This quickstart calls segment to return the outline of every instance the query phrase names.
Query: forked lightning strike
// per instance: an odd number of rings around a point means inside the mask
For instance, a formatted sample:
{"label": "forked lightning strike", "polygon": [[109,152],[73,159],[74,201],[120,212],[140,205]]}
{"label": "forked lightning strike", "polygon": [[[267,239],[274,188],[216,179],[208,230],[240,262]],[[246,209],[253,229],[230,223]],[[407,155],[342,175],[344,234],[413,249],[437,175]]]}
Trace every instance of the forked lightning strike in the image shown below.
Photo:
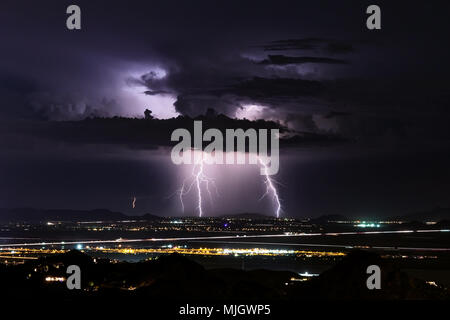
{"label": "forked lightning strike", "polygon": [[[185,212],[184,197],[191,192],[192,188],[196,188],[197,198],[197,210],[200,218],[204,213],[203,200],[204,202],[203,187],[208,194],[212,206],[213,204],[213,196],[210,187],[210,183],[214,187],[217,194],[218,194],[217,188],[213,179],[205,175],[204,170],[205,159],[202,157],[198,164],[194,164],[191,175],[183,181],[182,185],[178,193],[183,213]],[[282,210],[281,203],[276,186],[275,187],[276,181],[270,177],[266,163],[262,159],[258,157],[258,161],[264,172],[264,182],[266,186],[266,190],[259,200],[261,200],[270,194],[271,194],[276,207],[275,215],[278,219]]]}
{"label": "forked lightning strike", "polygon": [[213,204],[213,200],[211,191],[209,185],[212,184],[217,191],[214,180],[208,177],[204,173],[204,159],[202,158],[198,165],[196,163],[193,167],[190,177],[184,180],[180,189],[179,193],[179,197],[182,208],[184,214],[185,209],[183,197],[189,193],[194,185],[197,190],[197,210],[199,214],[199,218],[203,216],[203,206],[202,185],[204,185],[210,200],[212,206]]}
{"label": "forked lightning strike", "polygon": [[269,193],[272,193],[272,196],[274,201],[276,205],[276,217],[279,218],[281,210],[281,202],[279,197],[278,192],[275,186],[276,181],[272,179],[268,173],[268,169],[266,164],[260,159],[262,158],[258,158],[258,160],[260,164],[264,169],[265,182],[266,186],[266,192],[261,196],[260,200],[261,200],[266,197]]}

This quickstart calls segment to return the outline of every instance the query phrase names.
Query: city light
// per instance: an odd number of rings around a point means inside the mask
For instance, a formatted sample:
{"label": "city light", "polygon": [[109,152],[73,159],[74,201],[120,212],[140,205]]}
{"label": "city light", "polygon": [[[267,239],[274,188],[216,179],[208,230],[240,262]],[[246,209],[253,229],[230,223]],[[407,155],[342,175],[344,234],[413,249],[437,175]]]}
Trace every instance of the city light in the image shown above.
{"label": "city light", "polygon": [[63,282],[67,279],[63,277],[59,277],[47,276],[45,279],[46,282]]}

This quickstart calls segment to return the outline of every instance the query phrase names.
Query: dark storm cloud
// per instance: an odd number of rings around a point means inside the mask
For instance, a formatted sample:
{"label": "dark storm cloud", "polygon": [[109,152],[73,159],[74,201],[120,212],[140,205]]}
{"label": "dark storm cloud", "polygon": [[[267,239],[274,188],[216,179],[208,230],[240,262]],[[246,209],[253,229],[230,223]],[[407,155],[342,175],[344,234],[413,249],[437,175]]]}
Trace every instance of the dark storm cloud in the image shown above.
{"label": "dark storm cloud", "polygon": [[262,104],[270,107],[278,111],[281,119],[283,114],[288,111],[289,106],[296,103],[301,99],[307,99],[313,97],[319,97],[325,89],[325,85],[320,81],[289,78],[273,78],[253,77],[253,78],[237,81],[233,84],[219,88],[207,88],[203,93],[179,95],[175,104],[178,111],[184,114],[196,114],[195,111],[202,113],[209,107],[233,117],[238,109],[243,105],[254,104]]}
{"label": "dark storm cloud", "polygon": [[147,95],[149,95],[151,96],[164,94],[169,94],[170,92],[162,90],[158,90],[154,91],[150,90],[147,90],[143,92]]}
{"label": "dark storm cloud", "polygon": [[[264,1],[258,5],[239,6],[231,2],[213,6],[205,1],[199,3],[200,13],[191,5],[177,3],[174,11],[171,3],[135,1],[133,5],[133,15],[123,14],[126,5],[108,2],[108,14],[101,10],[106,3],[79,2],[85,11],[83,23],[84,29],[78,34],[56,27],[63,17],[58,17],[58,11],[65,8],[64,4],[35,8],[35,28],[31,30],[19,24],[15,25],[12,18],[4,19],[20,32],[25,29],[32,33],[31,40],[21,42],[19,37],[11,41],[14,45],[3,53],[8,61],[15,57],[22,62],[14,64],[14,71],[24,77],[24,81],[37,80],[40,88],[29,89],[23,96],[28,108],[40,118],[57,119],[79,119],[92,115],[111,116],[116,115],[135,116],[143,113],[132,107],[133,101],[121,99],[119,93],[121,84],[143,85],[147,88],[139,92],[143,95],[155,97],[169,94],[174,95],[176,111],[193,117],[203,113],[210,107],[231,117],[245,104],[265,103],[278,112],[282,118],[294,110],[301,114],[325,113],[337,108],[361,108],[355,105],[351,86],[340,85],[340,91],[324,90],[330,78],[338,81],[355,76],[363,61],[366,68],[377,55],[386,52],[371,51],[365,46],[359,47],[359,42],[370,43],[381,37],[368,33],[362,28],[347,25],[354,22],[353,12],[358,12],[363,6],[330,5],[331,14],[326,14],[320,5],[301,3],[281,3],[277,6]],[[143,67],[136,69],[136,82],[121,79],[120,72],[127,70],[128,65],[122,61],[158,66],[167,71],[167,78],[160,79]],[[309,56],[285,55],[265,55],[269,51],[307,51]],[[34,47],[35,57],[41,61],[41,68],[33,59],[17,52],[26,50]],[[10,4],[21,8],[14,15],[27,17],[26,5]],[[305,110],[305,104],[320,106],[318,111]],[[303,70],[289,64],[304,65],[314,61],[315,66],[304,66]],[[345,60],[326,56],[345,53]],[[376,71],[387,73],[384,67],[376,64]],[[263,65],[254,64],[259,61],[265,61]],[[354,83],[360,81],[358,73]],[[341,68],[335,73],[334,67]],[[116,23],[120,16],[120,26]],[[37,45],[44,40],[45,45]],[[260,47],[254,43],[264,43]],[[339,101],[338,107],[333,101]]]}
{"label": "dark storm cloud", "polygon": [[280,147],[300,147],[341,143],[346,142],[343,138],[333,134],[313,134],[306,132],[294,132],[276,122],[260,120],[256,121],[240,120],[229,118],[223,115],[219,115],[211,117],[199,117],[194,119],[180,116],[176,118],[163,120],[153,119],[152,120],[124,118],[117,117],[113,118],[93,118],[80,121],[31,121],[18,123],[11,127],[7,126],[0,129],[0,137],[5,138],[0,141],[0,145],[4,151],[15,152],[20,152],[38,143],[42,146],[42,151],[53,148],[59,143],[63,143],[66,147],[77,146],[109,146],[121,149],[152,150],[162,147],[173,147],[177,142],[171,141],[171,133],[178,128],[187,128],[193,135],[193,120],[200,120],[204,131],[210,128],[220,129],[224,137],[226,129],[278,129],[281,134]]}
{"label": "dark storm cloud", "polygon": [[0,74],[0,95],[2,98],[4,107],[0,109],[0,116],[7,117],[7,118],[12,117],[14,118],[19,117],[24,117],[29,116],[28,112],[29,112],[25,106],[27,103],[28,95],[36,90],[37,86],[32,80],[15,75],[10,73],[5,72]]}
{"label": "dark storm cloud", "polygon": [[324,118],[329,119],[337,117],[348,116],[352,114],[348,112],[346,112],[331,111],[325,115]]}
{"label": "dark storm cloud", "polygon": [[287,78],[266,78],[256,77],[236,84],[232,87],[231,92],[244,96],[257,99],[264,98],[292,97],[311,96],[318,96],[323,92],[324,88],[323,83],[319,81]]}
{"label": "dark storm cloud", "polygon": [[[180,115],[198,117],[211,108],[231,118],[241,111],[244,118],[247,105],[261,107],[256,116],[286,127],[297,135],[283,141],[290,146],[308,146],[308,156],[315,170],[305,183],[300,165],[303,155],[295,158],[295,164],[284,173],[290,187],[283,196],[295,207],[310,202],[306,209],[320,213],[366,206],[369,198],[376,208],[377,192],[381,192],[397,208],[401,207],[393,197],[411,200],[401,190],[421,168],[410,163],[412,170],[396,180],[377,180],[358,157],[386,154],[387,150],[395,152],[423,152],[427,150],[446,150],[450,141],[448,79],[449,69],[447,32],[449,28],[448,9],[431,3],[413,5],[400,1],[379,1],[383,14],[382,30],[370,32],[365,27],[366,2],[314,1],[177,1],[76,1],[82,9],[82,30],[73,33],[65,28],[65,11],[70,1],[40,1],[38,6],[22,1],[3,0],[0,4],[1,37],[0,66],[1,121],[0,144],[5,158],[20,148],[24,159],[52,157],[61,150],[68,153],[72,177],[83,171],[87,181],[74,180],[73,191],[97,182],[88,179],[99,169],[108,186],[120,185],[127,173],[116,181],[111,171],[100,168],[88,169],[77,163],[77,157],[108,157],[110,150],[99,147],[104,145],[146,150],[167,145],[170,131],[176,126],[156,121],[151,126],[143,120],[111,119],[77,121],[90,117],[142,117],[145,108],[163,111],[174,107]],[[1,185],[1,196],[24,189],[30,179],[19,166],[9,173],[8,183]],[[439,191],[430,187],[437,180],[447,183],[437,174],[427,181],[421,174],[421,190],[433,190],[438,197],[428,193],[428,204],[444,199]],[[395,177],[396,169],[401,167],[406,156],[389,168],[389,158],[384,159],[386,177]],[[333,195],[337,190],[344,195],[327,204],[323,200],[323,185]],[[33,184],[37,189],[52,172],[48,165]],[[391,196],[380,187],[386,181],[391,185],[398,184]],[[342,155],[355,159],[337,166],[332,160]],[[364,194],[365,181],[379,181],[377,187]],[[87,187],[85,194],[97,195],[105,185],[100,183],[97,189]],[[32,161],[22,160],[31,178],[34,170]],[[358,168],[358,185],[351,185],[354,167]],[[314,163],[324,149],[330,150],[320,163]],[[434,168],[432,158],[422,163],[424,168]],[[446,168],[441,160],[435,172],[442,172]],[[28,198],[41,196],[34,190],[29,190]],[[333,149],[343,141],[347,142],[341,150]],[[27,194],[17,193],[15,199],[27,198]],[[59,203],[66,204],[61,190]],[[106,201],[115,195],[101,194]],[[78,197],[67,205],[81,203]],[[378,168],[376,158],[369,167]],[[329,169],[335,178],[329,180]],[[132,178],[126,186],[133,186]]]}
{"label": "dark storm cloud", "polygon": [[315,63],[338,64],[344,64],[348,63],[344,60],[337,59],[324,57],[298,57],[294,56],[276,55],[269,55],[267,59],[259,62],[259,64],[272,65],[289,65],[294,64]]}
{"label": "dark storm cloud", "polygon": [[221,112],[235,116],[229,110],[236,111],[240,104],[263,103],[271,104],[280,111],[282,111],[286,100],[290,100],[305,97],[319,97],[326,87],[321,81],[288,78],[273,78],[253,77],[253,78],[237,81],[233,84],[219,88],[207,87],[202,91],[195,93],[195,89],[192,94],[179,95],[175,104],[179,112],[188,114],[196,109],[203,111],[209,107]]}
{"label": "dark storm cloud", "polygon": [[243,99],[226,93],[221,90],[222,94],[209,92],[194,94],[188,94],[178,95],[174,105],[177,111],[182,114],[191,116],[197,116],[203,114],[205,114],[208,109],[211,108],[218,112],[222,113],[228,116],[233,117]]}
{"label": "dark storm cloud", "polygon": [[[260,77],[252,77],[252,78],[230,81],[230,84],[219,86],[208,86],[201,89],[198,88],[189,93],[178,95],[175,104],[176,110],[182,114],[190,115],[194,116],[205,113],[208,108],[212,108],[231,117],[234,117],[238,109],[245,105],[257,104],[261,104],[279,111],[279,119],[282,120],[285,113],[291,108],[293,104],[313,98],[320,98],[326,87],[324,83],[320,81],[295,78],[288,78],[276,77],[272,78]],[[215,80],[211,80],[211,84]]]}
{"label": "dark storm cloud", "polygon": [[312,51],[316,51],[325,52],[333,54],[344,54],[349,53],[354,51],[354,47],[353,44],[335,40],[316,38],[304,38],[300,39],[292,39],[278,40],[272,41],[267,44],[260,46],[266,51],[285,51],[289,50]]}
{"label": "dark storm cloud", "polygon": [[[123,86],[138,87],[132,95],[154,97],[173,96],[176,111],[183,115],[196,116],[204,114],[209,107],[232,118],[246,105],[259,104],[272,109],[281,122],[292,116],[308,116],[316,122],[314,115],[322,115],[334,110],[345,112],[360,108],[362,99],[355,98],[353,84],[341,84],[347,77],[352,77],[361,63],[353,65],[355,60],[370,58],[371,54],[355,48],[355,43],[360,43],[361,35],[342,35],[326,36],[319,23],[302,22],[306,16],[319,9],[312,5],[298,4],[290,9],[294,14],[287,13],[284,5],[268,10],[251,6],[236,11],[236,3],[223,4],[220,10],[203,2],[201,18],[190,19],[189,16],[199,17],[193,7],[177,3],[177,10],[169,10],[171,4],[156,3],[152,5],[139,1],[134,4],[134,16],[122,14],[124,6],[120,4],[108,4],[109,14],[100,13],[101,4],[79,3],[86,11],[83,22],[85,27],[80,33],[71,33],[55,27],[58,21],[56,13],[63,5],[44,10],[38,8],[36,13],[42,20],[32,32],[38,35],[34,41],[13,40],[14,45],[4,53],[9,61],[14,56],[22,62],[14,64],[14,72],[27,81],[36,81],[40,85],[20,94],[23,113],[41,119],[59,120],[80,119],[91,116],[142,116],[144,106],[136,107],[136,100],[124,97]],[[308,51],[308,56],[287,55],[266,55],[268,51]],[[27,45],[37,48],[35,55],[42,63],[17,52],[27,49]],[[154,71],[148,70],[148,66],[159,67],[167,73],[163,78]],[[278,23],[266,24],[267,18],[274,16]],[[311,34],[304,34],[303,24],[310,26]],[[286,37],[287,33],[298,34],[303,33],[304,37]],[[326,55],[346,54],[345,60]],[[254,9],[259,14],[252,14],[251,25],[245,24]],[[158,101],[144,107],[158,109]],[[233,16],[235,24],[227,24],[228,16]],[[345,17],[337,16],[330,21],[344,21]],[[113,21],[121,16],[120,29]],[[236,30],[240,30],[239,36],[229,37]],[[335,13],[347,10],[337,6]],[[319,125],[310,126],[320,133]],[[321,21],[328,21],[330,15],[325,15]],[[45,42],[46,46],[37,46],[40,40]],[[63,46],[74,50],[60,50]],[[254,43],[266,43],[258,47]],[[138,62],[134,69],[132,61]],[[371,86],[370,80],[365,86]]]}

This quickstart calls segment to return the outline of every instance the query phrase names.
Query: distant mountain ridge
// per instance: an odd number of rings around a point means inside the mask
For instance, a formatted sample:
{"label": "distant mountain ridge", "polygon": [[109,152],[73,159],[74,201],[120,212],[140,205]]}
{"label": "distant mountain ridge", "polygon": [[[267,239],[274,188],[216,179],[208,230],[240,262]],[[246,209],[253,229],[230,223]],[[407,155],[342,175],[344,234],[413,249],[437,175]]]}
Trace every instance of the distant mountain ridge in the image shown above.
{"label": "distant mountain ridge", "polygon": [[316,223],[318,224],[331,222],[338,221],[348,221],[349,219],[348,217],[341,215],[333,214],[335,215],[323,215],[316,218],[309,219],[311,223]]}
{"label": "distant mountain ridge", "polygon": [[140,216],[131,216],[118,212],[111,211],[107,209],[81,210],[59,209],[46,209],[24,208],[20,208],[8,209],[4,208],[0,210],[0,222],[32,222],[55,221],[110,221],[133,220],[150,220],[159,219],[160,217],[153,215],[147,213],[147,214]]}
{"label": "distant mountain ridge", "polygon": [[[150,221],[165,218],[163,217],[147,213],[143,215],[129,215],[119,212],[106,209],[83,210],[63,209],[47,209],[25,208],[0,208],[0,222],[35,222],[58,221],[113,221],[136,220],[145,220]],[[402,215],[382,219],[387,220],[419,221],[418,222],[450,220],[450,208],[438,208],[428,211],[419,212],[407,215]],[[236,214],[227,214],[215,218],[231,219],[271,220],[276,218],[271,215],[266,215],[258,213],[245,212]],[[357,219],[348,217],[341,215],[324,215],[315,218],[311,218],[309,222],[319,224],[334,221],[344,221]]]}
{"label": "distant mountain ridge", "polygon": [[[141,215],[127,215],[120,212],[113,211],[106,209],[80,210],[68,209],[47,209],[25,208],[0,208],[0,222],[35,222],[58,221],[114,221],[137,220],[145,220],[149,221],[164,218],[159,216],[148,213]],[[234,219],[243,219],[266,220],[274,219],[276,217],[255,213],[241,213],[237,214],[230,214],[221,216],[215,218]]]}

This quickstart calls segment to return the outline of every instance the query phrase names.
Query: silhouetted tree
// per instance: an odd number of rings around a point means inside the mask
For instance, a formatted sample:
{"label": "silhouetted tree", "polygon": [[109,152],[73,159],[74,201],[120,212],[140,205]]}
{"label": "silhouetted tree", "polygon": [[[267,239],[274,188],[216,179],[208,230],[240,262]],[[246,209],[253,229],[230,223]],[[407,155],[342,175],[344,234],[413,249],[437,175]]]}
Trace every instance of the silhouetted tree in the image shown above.
{"label": "silhouetted tree", "polygon": [[152,113],[152,111],[148,109],[147,108],[144,112],[145,119],[148,120],[153,119],[153,116],[151,115]]}

